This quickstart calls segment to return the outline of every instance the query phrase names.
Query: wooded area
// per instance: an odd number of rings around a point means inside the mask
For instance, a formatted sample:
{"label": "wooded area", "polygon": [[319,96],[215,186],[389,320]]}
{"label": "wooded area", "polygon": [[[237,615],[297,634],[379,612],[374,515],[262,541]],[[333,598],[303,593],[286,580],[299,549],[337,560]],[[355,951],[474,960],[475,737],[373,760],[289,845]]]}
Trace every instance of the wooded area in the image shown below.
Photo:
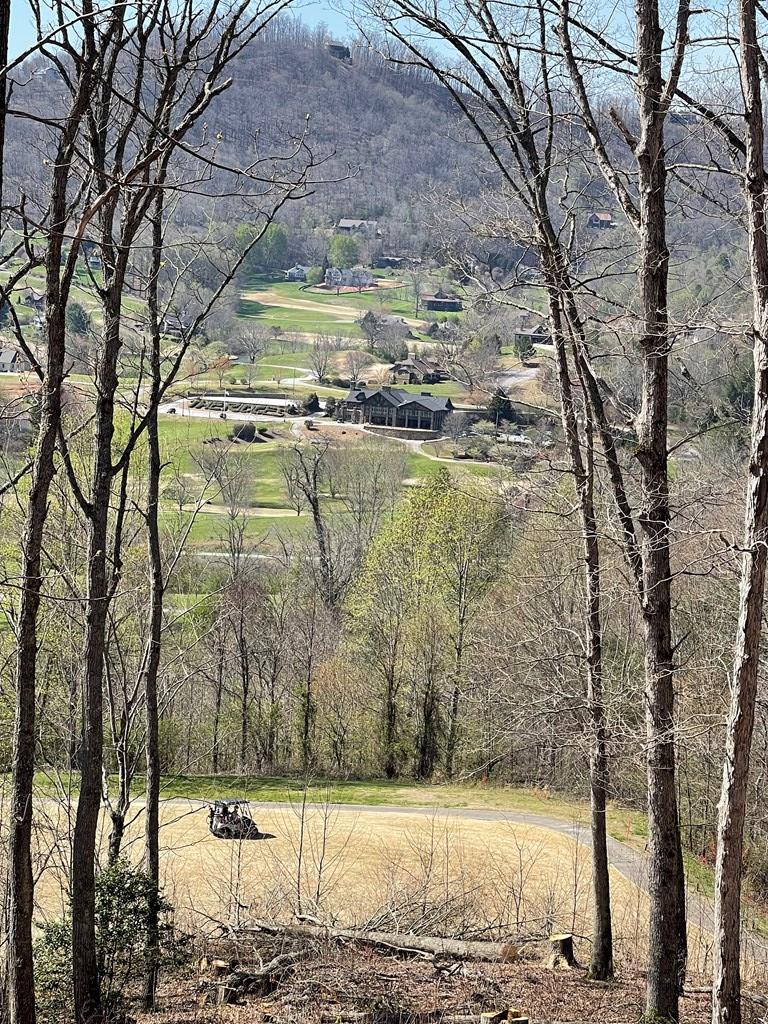
{"label": "wooded area", "polygon": [[[712,1021],[741,1024],[743,893],[759,911],[768,900],[768,807],[762,785],[768,750],[763,628],[768,522],[768,258],[764,116],[766,14],[755,0],[739,0],[738,26],[721,10],[634,0],[633,21],[568,2],[362,0],[347,11],[356,36],[348,48],[292,18],[290,0],[96,6],[84,0],[47,11],[30,3],[38,43],[21,55],[9,50],[9,5],[0,9],[0,331],[31,369],[2,393],[0,724],[3,867],[3,1020],[35,1024],[43,990],[62,999],[55,1018],[85,1024],[117,1019],[131,998],[152,1009],[176,939],[162,870],[162,794],[176,776],[294,777],[304,784],[297,842],[301,866],[307,797],[316,778],[525,785],[590,800],[591,882],[590,980],[607,983],[637,954],[615,930],[607,816],[611,804],[642,810],[648,851],[647,1019],[676,1022],[689,970],[686,871],[712,872]],[[503,453],[493,465],[430,455],[428,472],[415,476],[418,437],[353,428],[342,414],[376,357],[401,365],[403,347],[439,366],[436,385],[455,391],[444,434],[464,437],[479,419]],[[410,315],[388,316],[383,298],[349,325],[351,340],[257,324],[266,300],[252,282],[318,270],[295,301],[299,312],[346,294],[316,291],[329,268],[352,269],[359,261],[404,263]],[[210,429],[211,402],[227,421],[226,372],[246,364],[248,401],[269,352],[293,344],[270,371],[295,374],[279,428],[269,466],[301,528],[257,534],[255,449],[269,427],[245,418],[226,438]],[[401,949],[496,951],[511,939],[500,915],[481,935],[443,919],[432,935],[427,913]],[[60,870],[62,917],[35,920],[50,863]],[[361,937],[332,920],[275,926],[287,935]],[[221,522],[219,551],[192,542],[206,510]],[[364,943],[387,946],[396,928],[371,919]],[[529,416],[544,424],[535,444],[511,428]],[[191,432],[193,402],[210,403],[206,431]],[[329,380],[343,361],[351,396],[340,400]],[[419,320],[426,299],[463,315]],[[223,394],[199,398],[188,387],[214,376]],[[507,392],[531,370],[536,386],[514,403]],[[318,388],[300,404],[295,383],[304,368]],[[285,907],[302,914],[301,872]],[[65,808],[66,825],[50,826],[49,803]],[[141,856],[129,832],[142,820]],[[319,880],[311,912],[324,911]],[[557,954],[573,967],[572,941]]]}

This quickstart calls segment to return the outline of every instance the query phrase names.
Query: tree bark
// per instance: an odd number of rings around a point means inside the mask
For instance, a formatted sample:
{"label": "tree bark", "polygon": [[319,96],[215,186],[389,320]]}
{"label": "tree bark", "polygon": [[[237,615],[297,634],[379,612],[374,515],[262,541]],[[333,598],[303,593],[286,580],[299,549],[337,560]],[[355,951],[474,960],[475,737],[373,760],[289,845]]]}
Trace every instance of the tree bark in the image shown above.
{"label": "tree bark", "polygon": [[675,779],[674,686],[671,621],[670,509],[667,458],[668,390],[668,333],[667,288],[669,256],[666,241],[666,170],[663,130],[655,111],[661,94],[661,31],[656,0],[640,0],[637,7],[641,128],[636,154],[639,173],[640,213],[640,247],[639,274],[641,298],[642,334],[639,344],[642,357],[642,406],[637,420],[638,442],[637,456],[641,469],[642,502],[639,516],[643,579],[642,611],[644,627],[649,838],[649,884],[650,910],[647,1012],[660,1019],[676,1021],[684,952],[680,947],[680,842]]}
{"label": "tree bark", "polygon": [[740,961],[742,860],[747,791],[758,676],[768,541],[768,241],[766,237],[766,212],[763,110],[760,76],[760,57],[755,0],[740,0],[740,42],[742,93],[745,105],[746,134],[745,193],[749,231],[748,243],[753,296],[754,401],[746,497],[742,563],[733,675],[718,816],[715,880],[715,926],[713,960],[713,1024],[741,1024],[741,992]]}
{"label": "tree bark", "polygon": [[78,883],[73,888],[73,981],[76,1024],[96,1024],[102,1015],[95,929],[95,881],[96,835],[100,806],[103,745],[103,667],[110,589],[107,569],[108,521],[113,476],[112,447],[115,396],[118,382],[116,368],[120,342],[119,298],[112,296],[105,309],[104,340],[97,368],[97,390],[93,461],[88,522],[86,615],[82,696],[83,708],[83,737],[81,751],[81,780],[73,838],[72,872]]}
{"label": "tree bark", "polygon": [[68,223],[67,193],[72,155],[89,89],[88,70],[81,76],[60,141],[52,179],[50,225],[45,263],[46,287],[46,329],[47,351],[45,374],[42,382],[40,423],[27,503],[22,549],[22,571],[24,582],[20,600],[16,644],[16,704],[14,722],[8,858],[8,879],[9,893],[6,991],[9,1024],[34,1024],[36,1017],[32,948],[33,881],[31,859],[32,805],[35,752],[37,621],[41,595],[43,539],[48,510],[48,495],[55,468],[55,448],[61,420],[61,394],[64,375],[65,346],[65,310],[79,245],[74,242],[63,274],[60,262]]}
{"label": "tree bark", "polygon": [[[163,201],[162,193],[157,198],[152,220],[153,245],[148,300],[150,319],[150,357],[152,384],[150,416],[147,425],[148,450],[149,454],[146,525],[150,580],[149,630],[144,681],[146,734],[145,739],[146,793],[144,863],[146,872],[153,884],[155,897],[159,896],[160,880],[159,837],[159,810],[161,775],[159,739],[158,677],[161,654],[162,625],[165,587],[163,572],[159,522],[160,479],[162,466],[157,411],[161,381],[161,340],[157,290],[162,258],[162,217]],[[154,1009],[157,983],[159,952],[158,948],[159,926],[156,897],[147,924],[147,954],[148,967],[144,987],[144,1004],[146,1009]]]}

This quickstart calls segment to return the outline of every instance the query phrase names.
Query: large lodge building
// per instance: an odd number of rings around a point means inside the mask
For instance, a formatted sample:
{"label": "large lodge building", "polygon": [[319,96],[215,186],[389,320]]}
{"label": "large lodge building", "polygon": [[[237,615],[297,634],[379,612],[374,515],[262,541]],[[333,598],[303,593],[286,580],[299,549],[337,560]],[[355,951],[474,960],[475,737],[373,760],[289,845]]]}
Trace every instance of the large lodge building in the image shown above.
{"label": "large lodge building", "polygon": [[454,411],[450,398],[434,396],[427,391],[417,395],[404,390],[390,387],[382,387],[375,389],[352,388],[341,406],[341,419],[349,422],[401,429],[439,432],[447,415]]}

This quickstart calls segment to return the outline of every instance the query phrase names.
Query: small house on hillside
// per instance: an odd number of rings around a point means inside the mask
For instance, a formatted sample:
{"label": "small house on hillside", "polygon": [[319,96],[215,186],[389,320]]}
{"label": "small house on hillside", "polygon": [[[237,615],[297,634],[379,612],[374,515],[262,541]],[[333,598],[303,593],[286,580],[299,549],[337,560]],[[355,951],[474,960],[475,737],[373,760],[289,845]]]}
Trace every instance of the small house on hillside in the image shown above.
{"label": "small house on hillside", "polygon": [[382,387],[377,389],[364,389],[352,388],[347,396],[340,404],[340,414],[343,421],[407,430],[421,430],[439,432],[447,415],[454,411],[450,398],[432,396],[428,391],[417,395],[396,388]]}
{"label": "small house on hillside", "polygon": [[433,360],[412,355],[407,359],[394,364],[390,371],[392,380],[399,383],[418,384],[432,384],[444,381],[448,375],[446,370]]}
{"label": "small house on hillside", "polygon": [[170,314],[162,319],[159,325],[160,333],[169,337],[176,338],[182,338],[189,334],[192,330],[195,322],[189,317],[185,317],[179,314]]}
{"label": "small house on hillside", "polygon": [[21,300],[23,304],[33,309],[37,312],[44,312],[46,304],[45,292],[40,292],[30,287],[31,288],[27,288]]}
{"label": "small house on hillside", "polygon": [[331,267],[326,270],[324,282],[328,288],[353,287],[360,289],[374,286],[376,282],[371,272],[363,268],[341,268]]}
{"label": "small house on hillside", "polygon": [[589,227],[595,229],[605,229],[612,228],[614,224],[613,214],[608,211],[596,211],[591,214],[588,221]]}
{"label": "small house on hillside", "polygon": [[335,41],[327,41],[325,44],[325,48],[329,55],[339,60],[346,61],[351,61],[351,52],[349,47],[345,44]]}
{"label": "small house on hillside", "polygon": [[305,281],[309,267],[298,264],[288,269],[285,273],[285,281]]}
{"label": "small house on hillside", "polygon": [[414,338],[414,335],[404,318],[391,315],[379,315],[368,309],[359,322],[364,332],[370,336],[382,331],[386,332],[389,337],[408,338]]}
{"label": "small house on hillside", "polygon": [[31,368],[31,364],[25,354],[18,349],[7,347],[9,348],[0,348],[0,373],[21,373],[28,372]]}
{"label": "small house on hillside", "polygon": [[456,294],[445,292],[442,288],[433,294],[426,294],[421,297],[421,304],[424,309],[437,312],[458,312],[463,309],[463,305],[462,301]]}
{"label": "small house on hillside", "polygon": [[374,266],[379,269],[402,269],[407,267],[414,263],[413,259],[407,256],[385,255],[379,255],[374,262]]}
{"label": "small house on hillside", "polygon": [[552,339],[550,333],[543,323],[532,329],[522,325],[516,328],[514,334],[514,344],[522,349],[536,345],[548,345],[552,344]]}
{"label": "small house on hillside", "polygon": [[336,225],[335,229],[337,233],[346,235],[361,234],[367,237],[375,237],[377,233],[378,227],[377,221],[373,220],[350,218],[341,218]]}

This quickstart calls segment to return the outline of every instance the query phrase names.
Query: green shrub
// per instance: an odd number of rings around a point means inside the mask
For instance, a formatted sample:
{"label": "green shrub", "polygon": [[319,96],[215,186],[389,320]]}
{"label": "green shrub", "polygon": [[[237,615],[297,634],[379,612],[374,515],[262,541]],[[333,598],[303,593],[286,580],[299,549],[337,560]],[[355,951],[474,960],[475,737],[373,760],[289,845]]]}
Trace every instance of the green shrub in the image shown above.
{"label": "green shrub", "polygon": [[[171,905],[158,891],[147,874],[121,858],[97,876],[95,898],[97,953],[102,999],[105,1009],[112,1013],[123,1007],[131,987],[144,978],[154,959],[162,966],[181,962],[187,940],[174,932]],[[41,1008],[50,1013],[68,1015],[71,1010],[71,915],[63,919],[47,923],[35,945],[35,973]],[[155,908],[159,919],[158,949],[155,953],[149,946],[149,926]]]}

